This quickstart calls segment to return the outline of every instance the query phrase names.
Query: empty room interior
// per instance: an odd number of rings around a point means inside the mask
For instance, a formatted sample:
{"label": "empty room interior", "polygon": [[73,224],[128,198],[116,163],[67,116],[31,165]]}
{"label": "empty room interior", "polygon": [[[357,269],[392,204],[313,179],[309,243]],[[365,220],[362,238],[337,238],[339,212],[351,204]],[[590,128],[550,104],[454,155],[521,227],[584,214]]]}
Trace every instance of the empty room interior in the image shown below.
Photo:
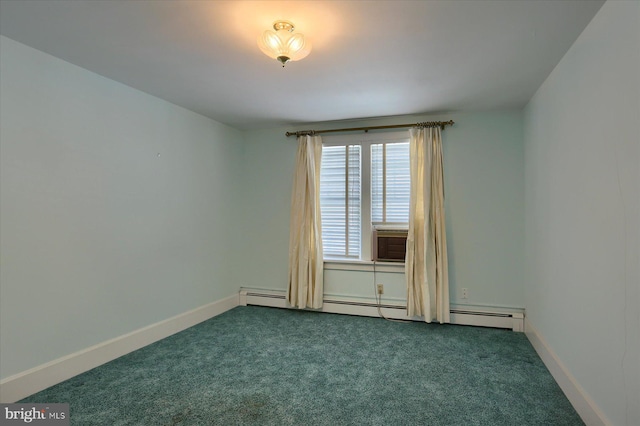
{"label": "empty room interior", "polygon": [[0,402],[29,408],[36,403],[69,404],[71,424],[367,424],[484,425],[537,424],[640,426],[640,2],[633,0],[479,1],[134,1],[0,0]]}

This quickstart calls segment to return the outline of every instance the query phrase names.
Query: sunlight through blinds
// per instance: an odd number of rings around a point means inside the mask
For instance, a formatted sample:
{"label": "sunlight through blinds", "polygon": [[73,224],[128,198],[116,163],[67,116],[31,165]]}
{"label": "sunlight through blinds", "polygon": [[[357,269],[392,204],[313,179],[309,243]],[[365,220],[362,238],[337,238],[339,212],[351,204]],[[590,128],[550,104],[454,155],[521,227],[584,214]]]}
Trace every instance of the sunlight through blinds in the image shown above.
{"label": "sunlight through blinds", "polygon": [[387,223],[402,224],[408,223],[409,219],[410,185],[409,154],[409,142],[395,143],[371,144],[371,184],[372,218],[373,224],[383,224]]}
{"label": "sunlight through blinds", "polygon": [[322,233],[324,257],[350,258],[360,258],[361,232],[361,147],[357,145],[348,145],[346,146],[329,146],[323,148],[321,170],[321,184],[320,191],[322,223]]}

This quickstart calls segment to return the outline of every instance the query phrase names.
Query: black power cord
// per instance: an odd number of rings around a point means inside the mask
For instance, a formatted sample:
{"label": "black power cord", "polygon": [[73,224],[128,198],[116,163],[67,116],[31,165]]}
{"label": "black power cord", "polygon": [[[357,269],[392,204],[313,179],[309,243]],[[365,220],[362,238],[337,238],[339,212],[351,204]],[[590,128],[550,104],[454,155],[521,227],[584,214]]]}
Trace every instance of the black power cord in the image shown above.
{"label": "black power cord", "polygon": [[381,310],[381,302],[382,294],[378,293],[377,286],[377,277],[376,262],[374,259],[373,264],[373,282],[374,292],[376,300],[376,304],[379,316],[384,319],[388,321],[403,323],[408,323],[413,322],[410,320],[404,320],[388,318],[384,316]]}

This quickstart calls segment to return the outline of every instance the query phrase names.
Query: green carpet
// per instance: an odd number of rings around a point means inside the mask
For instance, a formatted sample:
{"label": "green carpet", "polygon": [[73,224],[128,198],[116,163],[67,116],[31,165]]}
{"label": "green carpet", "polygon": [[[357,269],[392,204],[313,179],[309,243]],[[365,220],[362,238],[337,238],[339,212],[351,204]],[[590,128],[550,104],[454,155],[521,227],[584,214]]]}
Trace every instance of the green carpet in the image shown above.
{"label": "green carpet", "polygon": [[580,419],[523,334],[505,330],[448,325],[389,322],[381,319],[259,307],[238,307],[221,315],[31,396],[20,402],[70,403],[72,425],[457,425],[583,425]]}

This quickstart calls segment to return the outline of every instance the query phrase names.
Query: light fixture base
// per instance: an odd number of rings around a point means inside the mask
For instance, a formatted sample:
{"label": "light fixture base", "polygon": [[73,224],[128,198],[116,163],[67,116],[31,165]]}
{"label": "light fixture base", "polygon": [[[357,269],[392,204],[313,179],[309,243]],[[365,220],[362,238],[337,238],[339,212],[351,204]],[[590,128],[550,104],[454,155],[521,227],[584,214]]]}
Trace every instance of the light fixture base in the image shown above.
{"label": "light fixture base", "polygon": [[285,67],[285,64],[289,62],[290,60],[289,56],[281,55],[276,58],[282,65],[282,67]]}
{"label": "light fixture base", "polygon": [[293,24],[289,21],[283,20],[278,20],[273,23],[273,27],[276,31],[280,30],[284,30],[289,32],[293,32],[295,28]]}

